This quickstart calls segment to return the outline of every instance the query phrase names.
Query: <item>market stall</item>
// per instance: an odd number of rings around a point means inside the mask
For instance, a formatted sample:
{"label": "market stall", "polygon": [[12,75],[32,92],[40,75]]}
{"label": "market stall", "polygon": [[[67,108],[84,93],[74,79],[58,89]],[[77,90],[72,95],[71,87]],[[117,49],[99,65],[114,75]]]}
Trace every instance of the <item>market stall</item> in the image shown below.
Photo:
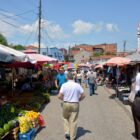
{"label": "market stall", "polygon": [[121,100],[126,99],[122,97],[124,97],[128,96],[131,90],[131,89],[126,80],[126,67],[129,63],[130,65],[131,60],[129,58],[119,57],[114,57],[110,59],[104,64],[108,66],[108,70],[110,69],[115,70],[115,73],[114,77],[112,73],[114,73],[114,72],[109,73],[111,74],[110,75],[112,74],[112,79],[114,79],[110,81],[113,81],[115,83],[114,87],[116,91],[116,97],[117,97]]}

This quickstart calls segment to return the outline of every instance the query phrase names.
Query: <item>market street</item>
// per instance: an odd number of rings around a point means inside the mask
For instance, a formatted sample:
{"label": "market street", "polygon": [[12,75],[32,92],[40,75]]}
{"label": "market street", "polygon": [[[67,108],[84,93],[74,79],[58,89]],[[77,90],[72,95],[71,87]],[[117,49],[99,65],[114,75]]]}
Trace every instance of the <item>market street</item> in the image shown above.
{"label": "market street", "polygon": [[[133,122],[130,117],[122,107],[113,99],[109,98],[111,96],[110,95],[104,87],[98,87],[98,90],[96,91],[97,95],[90,96],[88,95],[88,91],[89,90],[85,89],[86,96],[85,100],[81,102],[80,109],[77,138],[79,140],[135,140],[134,136],[132,134],[134,131],[134,127]],[[61,104],[60,100],[58,100],[56,96],[51,96],[51,101],[45,108],[42,113],[45,119],[46,124],[46,128],[43,128],[37,135],[35,139],[36,140],[65,140],[64,136],[63,127],[62,112],[60,102]]]}

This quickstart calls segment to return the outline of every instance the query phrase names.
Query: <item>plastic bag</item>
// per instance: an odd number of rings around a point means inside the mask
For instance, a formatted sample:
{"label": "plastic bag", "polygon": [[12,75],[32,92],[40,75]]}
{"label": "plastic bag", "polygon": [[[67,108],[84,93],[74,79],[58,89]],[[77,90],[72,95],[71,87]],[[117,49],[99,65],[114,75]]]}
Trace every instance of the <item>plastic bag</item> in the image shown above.
{"label": "plastic bag", "polygon": [[39,126],[41,127],[45,125],[44,119],[42,115],[40,114],[39,113],[38,120]]}

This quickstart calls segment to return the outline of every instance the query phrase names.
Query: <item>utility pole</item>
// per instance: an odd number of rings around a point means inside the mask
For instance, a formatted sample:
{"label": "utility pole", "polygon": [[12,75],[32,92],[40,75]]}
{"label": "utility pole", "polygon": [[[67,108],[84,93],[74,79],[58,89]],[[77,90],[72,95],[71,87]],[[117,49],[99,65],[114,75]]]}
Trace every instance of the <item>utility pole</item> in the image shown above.
{"label": "utility pole", "polygon": [[127,52],[126,51],[126,40],[124,40],[123,43],[124,48],[123,53]]}
{"label": "utility pole", "polygon": [[42,14],[41,8],[42,4],[41,6],[41,0],[39,0],[39,15],[38,13],[39,18],[39,22],[38,23],[39,26],[38,30],[39,28],[38,39],[38,52],[40,55],[40,51],[41,41],[41,12]]}

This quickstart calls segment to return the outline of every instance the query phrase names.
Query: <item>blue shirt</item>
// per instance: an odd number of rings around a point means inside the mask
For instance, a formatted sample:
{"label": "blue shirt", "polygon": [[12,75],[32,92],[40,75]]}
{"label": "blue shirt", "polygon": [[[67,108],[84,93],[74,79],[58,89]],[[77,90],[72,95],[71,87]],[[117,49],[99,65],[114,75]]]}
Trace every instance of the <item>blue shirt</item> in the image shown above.
{"label": "blue shirt", "polygon": [[65,83],[67,81],[66,76],[65,74],[58,74],[56,78],[57,82],[58,82],[58,86],[61,87],[63,83]]}

